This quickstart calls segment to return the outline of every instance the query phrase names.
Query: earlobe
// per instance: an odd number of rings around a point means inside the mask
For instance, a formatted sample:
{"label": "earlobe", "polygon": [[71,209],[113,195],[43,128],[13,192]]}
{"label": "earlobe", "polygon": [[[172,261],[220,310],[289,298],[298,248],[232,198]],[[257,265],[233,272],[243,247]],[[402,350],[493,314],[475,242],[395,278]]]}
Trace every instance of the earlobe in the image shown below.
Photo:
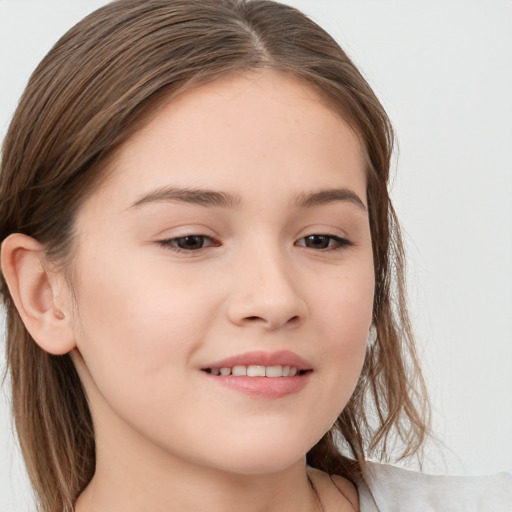
{"label": "earlobe", "polygon": [[44,350],[55,355],[66,354],[76,346],[70,323],[70,315],[66,313],[66,304],[60,304],[60,296],[57,292],[59,278],[58,274],[49,270],[43,263],[44,259],[44,249],[42,245],[31,237],[18,233],[13,233],[2,242],[1,255],[1,267],[13,301],[28,331],[39,346]]}

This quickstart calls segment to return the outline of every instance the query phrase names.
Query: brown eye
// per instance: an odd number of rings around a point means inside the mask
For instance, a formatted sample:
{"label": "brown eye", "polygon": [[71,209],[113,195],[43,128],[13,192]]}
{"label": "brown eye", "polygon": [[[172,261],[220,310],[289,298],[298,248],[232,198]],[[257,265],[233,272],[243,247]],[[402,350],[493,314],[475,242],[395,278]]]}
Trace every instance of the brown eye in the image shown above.
{"label": "brown eye", "polygon": [[346,246],[352,245],[350,241],[346,239],[336,236],[332,235],[318,234],[314,234],[303,238],[299,240],[298,245],[317,250],[334,249]]}
{"label": "brown eye", "polygon": [[311,235],[304,238],[305,242],[305,246],[309,248],[318,249],[324,249],[330,246],[331,241],[331,237],[324,235]]}
{"label": "brown eye", "polygon": [[191,235],[184,237],[176,238],[174,241],[176,246],[181,249],[188,250],[197,250],[203,248],[205,245],[206,237],[199,235]]}
{"label": "brown eye", "polygon": [[174,239],[163,240],[158,243],[168,248],[178,251],[190,252],[197,251],[210,246],[215,246],[220,244],[215,243],[211,238],[205,235],[187,235],[187,236],[172,238]]}

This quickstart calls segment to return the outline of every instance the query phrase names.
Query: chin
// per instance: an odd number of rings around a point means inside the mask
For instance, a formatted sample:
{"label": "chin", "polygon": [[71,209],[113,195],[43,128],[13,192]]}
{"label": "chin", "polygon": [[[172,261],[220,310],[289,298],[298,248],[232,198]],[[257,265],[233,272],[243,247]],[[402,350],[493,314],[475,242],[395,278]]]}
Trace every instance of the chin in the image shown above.
{"label": "chin", "polygon": [[233,444],[233,443],[218,444],[220,448],[218,456],[214,456],[215,462],[212,466],[224,471],[244,475],[270,474],[282,471],[304,460],[307,452],[316,443],[312,442],[306,443],[304,439],[298,439],[293,436],[274,436],[266,440],[259,438],[242,443]]}

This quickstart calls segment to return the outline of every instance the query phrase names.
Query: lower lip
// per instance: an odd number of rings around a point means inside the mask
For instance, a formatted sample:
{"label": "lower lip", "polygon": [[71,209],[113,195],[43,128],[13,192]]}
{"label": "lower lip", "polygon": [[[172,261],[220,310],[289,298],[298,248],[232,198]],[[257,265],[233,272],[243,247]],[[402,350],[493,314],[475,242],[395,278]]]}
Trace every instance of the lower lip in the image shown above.
{"label": "lower lip", "polygon": [[228,376],[218,376],[207,373],[203,373],[209,378],[226,387],[246,394],[252,396],[268,399],[276,399],[300,392],[305,387],[308,382],[312,372],[308,372],[303,374],[292,377],[266,377]]}

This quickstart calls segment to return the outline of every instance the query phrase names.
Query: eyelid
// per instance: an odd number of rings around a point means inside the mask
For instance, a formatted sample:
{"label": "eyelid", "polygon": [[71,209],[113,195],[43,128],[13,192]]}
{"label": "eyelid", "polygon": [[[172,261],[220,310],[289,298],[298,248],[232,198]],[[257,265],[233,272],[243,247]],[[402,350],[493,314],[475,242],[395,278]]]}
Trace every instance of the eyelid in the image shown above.
{"label": "eyelid", "polygon": [[[348,247],[354,246],[353,242],[347,238],[342,236],[329,233],[321,232],[316,233],[312,233],[299,238],[295,244],[300,246],[319,251],[339,250]],[[334,246],[330,246],[323,248],[319,248],[309,247],[305,244],[300,244],[298,243],[310,237],[315,237],[315,236],[328,238],[336,242]]]}
{"label": "eyelid", "polygon": [[[171,237],[164,239],[158,240],[157,243],[165,249],[172,251],[176,253],[190,255],[196,255],[212,247],[217,247],[221,245],[220,241],[211,236],[199,233],[187,233],[182,235]],[[183,240],[190,237],[195,237],[204,239],[209,241],[208,245],[195,249],[187,249],[179,247],[175,244],[176,241]]]}

